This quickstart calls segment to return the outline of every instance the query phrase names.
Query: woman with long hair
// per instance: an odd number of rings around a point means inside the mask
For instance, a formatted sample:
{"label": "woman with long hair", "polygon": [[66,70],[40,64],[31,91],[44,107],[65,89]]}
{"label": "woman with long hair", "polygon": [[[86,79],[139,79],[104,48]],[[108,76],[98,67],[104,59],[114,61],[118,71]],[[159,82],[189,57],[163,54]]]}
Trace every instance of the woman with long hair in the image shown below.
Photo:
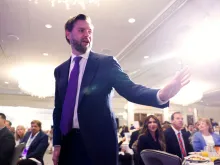
{"label": "woman with long hair", "polygon": [[21,125],[18,125],[15,132],[15,140],[17,146],[23,138],[25,134],[25,127]]}
{"label": "woman with long hair", "polygon": [[157,150],[166,151],[166,147],[164,134],[160,123],[158,119],[154,115],[150,115],[145,119],[143,128],[140,132],[140,135],[138,139],[137,149],[139,157],[139,165],[144,165],[144,164],[140,156],[141,151],[142,151],[146,149],[150,149]]}

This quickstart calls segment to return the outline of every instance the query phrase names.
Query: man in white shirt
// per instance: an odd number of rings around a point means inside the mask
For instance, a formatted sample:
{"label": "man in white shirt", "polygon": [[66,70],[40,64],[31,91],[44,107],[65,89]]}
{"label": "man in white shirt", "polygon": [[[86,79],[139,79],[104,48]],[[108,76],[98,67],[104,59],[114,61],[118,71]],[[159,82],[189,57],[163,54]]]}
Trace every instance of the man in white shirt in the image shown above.
{"label": "man in white shirt", "polygon": [[181,130],[183,126],[183,117],[181,113],[180,112],[176,112],[171,115],[171,124],[172,122],[171,128],[168,128],[164,133],[165,135],[167,152],[178,156],[181,158],[183,158],[187,156],[189,152],[192,152],[193,150],[193,149],[189,141],[189,137],[187,133]]}
{"label": "man in white shirt", "polygon": [[98,54],[91,51],[93,36],[93,31],[94,27],[90,18],[82,14],[80,14],[75,17],[69,19],[65,25],[66,39],[72,49],[71,58],[56,68],[54,73],[56,81],[55,102],[55,106],[53,114],[54,128],[53,142],[54,146],[53,161],[55,165],[59,164],[66,165],[117,165],[118,161],[118,153],[117,130],[115,118],[110,106],[111,93],[113,88],[122,96],[128,100],[135,103],[145,105],[161,108],[166,108],[169,104],[169,99],[178,93],[181,88],[189,82],[189,73],[188,69],[183,70],[167,85],[162,89],[151,89],[134,83],[129,79],[128,75],[124,73],[114,57]]}

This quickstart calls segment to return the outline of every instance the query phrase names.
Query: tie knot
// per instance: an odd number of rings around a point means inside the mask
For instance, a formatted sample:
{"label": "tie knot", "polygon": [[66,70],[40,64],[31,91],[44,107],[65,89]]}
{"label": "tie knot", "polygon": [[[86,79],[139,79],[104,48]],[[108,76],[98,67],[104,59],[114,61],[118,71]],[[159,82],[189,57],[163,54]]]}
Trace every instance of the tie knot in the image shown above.
{"label": "tie knot", "polygon": [[81,56],[78,56],[74,58],[75,63],[79,63],[82,58]]}

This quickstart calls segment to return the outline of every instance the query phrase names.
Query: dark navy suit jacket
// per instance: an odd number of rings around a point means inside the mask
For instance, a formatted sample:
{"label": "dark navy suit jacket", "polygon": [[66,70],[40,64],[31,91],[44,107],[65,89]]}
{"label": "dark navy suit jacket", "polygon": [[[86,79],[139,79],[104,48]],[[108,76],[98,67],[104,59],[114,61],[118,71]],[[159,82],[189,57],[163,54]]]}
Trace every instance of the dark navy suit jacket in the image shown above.
{"label": "dark navy suit jacket", "polygon": [[[27,158],[34,158],[38,160],[43,164],[44,164],[43,159],[44,154],[49,144],[48,141],[48,137],[45,133],[44,134],[41,130],[38,135],[36,137],[31,144],[27,153]],[[28,140],[31,134],[31,132],[27,132],[24,137],[20,143],[27,143]]]}
{"label": "dark navy suit jacket", "polygon": [[[181,158],[182,158],[182,155],[179,144],[177,137],[173,129],[172,128],[168,128],[164,133],[166,142],[166,148],[167,152],[178,156]],[[191,145],[189,140],[189,136],[186,132],[182,131],[181,131],[184,142],[185,148],[187,155],[188,155],[188,153],[193,151],[192,145]]]}
{"label": "dark navy suit jacket", "polygon": [[[91,51],[87,62],[81,85],[78,106],[78,117],[80,129],[87,151],[95,165],[116,165],[118,161],[118,153],[117,128],[115,118],[111,108],[110,98],[113,87],[118,93],[129,101],[139,104],[152,106],[160,108],[164,108],[168,106],[168,104],[162,105],[158,105],[157,97],[156,97],[158,90],[146,88],[146,87],[133,83],[129,78],[122,70],[120,66],[112,56],[107,56],[98,54]],[[55,106],[53,114],[54,128],[54,132],[53,141],[54,145],[61,145],[62,136],[60,129],[60,124],[62,109],[67,88],[70,64],[71,58],[59,66],[55,70],[56,87],[55,96]]]}

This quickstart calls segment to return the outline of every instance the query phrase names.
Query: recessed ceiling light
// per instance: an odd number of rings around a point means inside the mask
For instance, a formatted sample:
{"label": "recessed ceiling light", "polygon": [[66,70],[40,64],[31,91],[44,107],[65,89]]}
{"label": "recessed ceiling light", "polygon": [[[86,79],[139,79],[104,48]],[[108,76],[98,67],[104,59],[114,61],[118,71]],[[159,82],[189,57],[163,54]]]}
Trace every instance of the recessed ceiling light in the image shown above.
{"label": "recessed ceiling light", "polygon": [[50,54],[46,53],[43,53],[44,56],[48,56]]}
{"label": "recessed ceiling light", "polygon": [[5,84],[9,84],[9,82],[5,82]]}
{"label": "recessed ceiling light", "polygon": [[45,27],[49,29],[52,28],[52,25],[48,24],[46,24]]}
{"label": "recessed ceiling light", "polygon": [[133,18],[131,18],[127,21],[130,23],[134,23],[135,21],[135,19]]}
{"label": "recessed ceiling light", "polygon": [[148,56],[144,56],[144,59],[148,59],[150,57]]}
{"label": "recessed ceiling light", "polygon": [[14,39],[12,40],[16,39],[14,40],[19,40],[19,37],[15,35],[11,34],[7,36],[9,39]]}

